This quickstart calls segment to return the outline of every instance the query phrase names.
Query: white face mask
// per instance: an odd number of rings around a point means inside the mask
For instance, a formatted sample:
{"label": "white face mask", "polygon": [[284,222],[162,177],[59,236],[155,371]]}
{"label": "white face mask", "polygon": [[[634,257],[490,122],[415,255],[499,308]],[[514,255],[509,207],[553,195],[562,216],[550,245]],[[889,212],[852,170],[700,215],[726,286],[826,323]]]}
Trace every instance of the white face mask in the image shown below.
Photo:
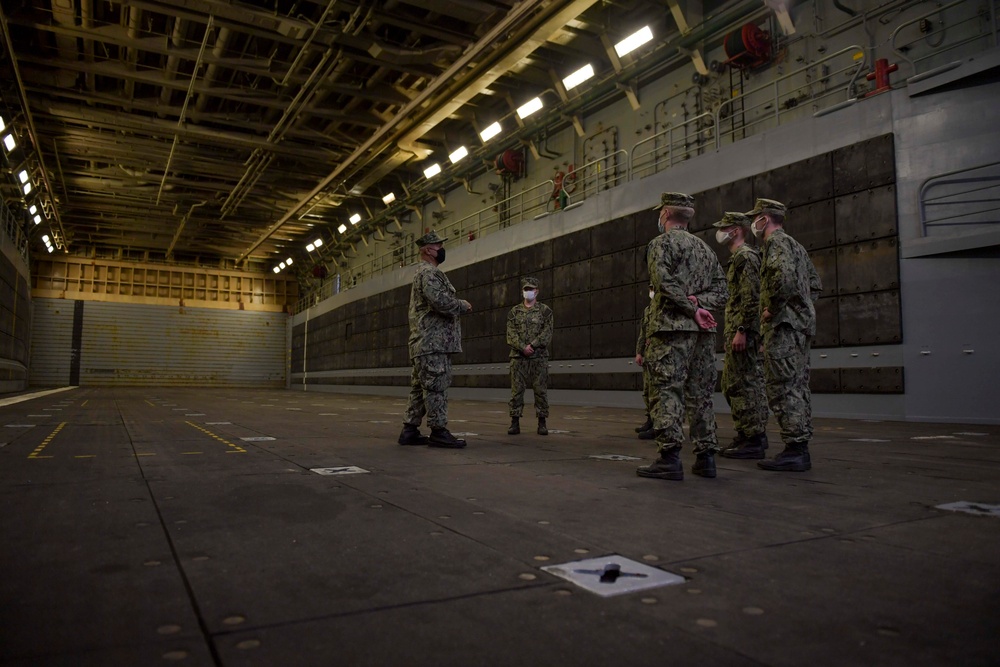
{"label": "white face mask", "polygon": [[650,290],[649,293],[649,297],[651,300],[653,299],[655,295],[655,291],[654,290]]}
{"label": "white face mask", "polygon": [[523,295],[524,299],[530,302],[535,300],[537,294],[537,290],[523,290]]}
{"label": "white face mask", "polygon": [[[754,220],[751,226],[752,231],[755,237],[759,238],[764,234],[764,229],[767,225],[767,217],[761,216]],[[763,220],[764,222],[764,227],[758,229],[757,222]]]}
{"label": "white face mask", "polygon": [[715,239],[717,243],[721,245],[725,245],[732,237],[732,232],[726,232],[720,229],[715,234]]}

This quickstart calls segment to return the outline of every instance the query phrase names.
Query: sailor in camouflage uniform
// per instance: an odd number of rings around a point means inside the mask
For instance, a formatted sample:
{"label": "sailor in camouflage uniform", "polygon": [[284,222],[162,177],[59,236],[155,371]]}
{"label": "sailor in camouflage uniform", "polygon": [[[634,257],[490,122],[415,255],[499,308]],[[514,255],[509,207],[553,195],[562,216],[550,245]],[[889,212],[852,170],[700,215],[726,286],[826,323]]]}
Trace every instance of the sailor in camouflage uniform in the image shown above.
{"label": "sailor in camouflage uniform", "polygon": [[635,363],[642,368],[642,396],[644,405],[646,409],[646,419],[644,423],[635,429],[639,439],[650,440],[655,438],[655,432],[651,416],[656,400],[655,392],[651,392],[651,375],[647,367],[644,363],[647,332],[652,313],[652,303],[655,293],[652,286],[649,286],[649,302],[644,309],[640,323],[639,332],[637,339]]}
{"label": "sailor in camouflage uniform", "polygon": [[647,257],[650,279],[655,292],[644,361],[653,376],[653,390],[659,399],[652,414],[659,456],[655,463],[637,468],[637,475],[672,480],[683,480],[683,468],[678,456],[683,442],[683,420],[686,402],[692,440],[696,455],[692,473],[706,477],[716,477],[714,453],[719,450],[712,399],[716,378],[714,347],[716,322],[710,310],[723,307],[727,297],[725,277],[716,255],[705,242],[687,231],[687,226],[694,214],[693,197],[680,193],[662,193],[658,226],[662,233],[648,244]]}
{"label": "sailor in camouflage uniform", "polygon": [[747,213],[753,220],[751,228],[756,237],[764,239],[759,305],[764,355],[764,369],[769,405],[779,424],[785,449],[774,458],[757,462],[758,467],[768,470],[805,471],[812,467],[807,445],[812,436],[809,367],[811,340],[816,332],[815,301],[822,290],[819,277],[804,247],[783,231],[786,205],[770,199],[757,199],[753,210]]}
{"label": "sailor in camouflage uniform", "polygon": [[522,280],[523,302],[513,306],[508,315],[506,329],[506,341],[510,349],[511,398],[509,403],[511,420],[508,435],[520,434],[519,420],[523,413],[525,389],[530,386],[533,391],[536,416],[538,420],[537,434],[548,435],[546,420],[549,413],[547,394],[549,346],[553,331],[553,314],[549,307],[537,301],[539,282],[536,278],[527,277]]}
{"label": "sailor in camouflage uniform", "polygon": [[[404,415],[403,429],[397,442],[402,445],[428,445],[436,447],[460,448],[466,446],[466,441],[455,438],[446,427],[448,419],[447,391],[452,377],[451,354],[461,352],[461,332],[459,316],[471,311],[471,303],[456,297],[456,292],[448,277],[437,267],[446,260],[443,240],[433,230],[416,241],[421,258],[412,282],[409,307],[409,353],[412,365],[411,388],[408,405]],[[430,438],[422,437],[418,428],[425,413],[431,432]]]}
{"label": "sailor in camouflage uniform", "polygon": [[715,223],[717,243],[728,247],[731,256],[726,275],[729,297],[725,310],[724,343],[725,355],[722,376],[722,392],[730,406],[733,420],[737,433],[732,445],[721,452],[722,457],[741,459],[763,459],[768,445],[765,431],[768,415],[762,363],[760,359],[759,306],[761,255],[749,242],[751,220],[744,214],[737,212],[726,212],[721,220]]}

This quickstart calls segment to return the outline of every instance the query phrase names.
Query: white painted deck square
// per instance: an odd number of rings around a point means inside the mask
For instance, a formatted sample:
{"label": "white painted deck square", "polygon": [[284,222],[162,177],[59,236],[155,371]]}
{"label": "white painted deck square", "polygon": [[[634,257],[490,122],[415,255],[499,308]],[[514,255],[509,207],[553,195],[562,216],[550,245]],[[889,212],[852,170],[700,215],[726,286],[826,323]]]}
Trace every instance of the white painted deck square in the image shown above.
{"label": "white painted deck square", "polygon": [[264,436],[255,436],[251,437],[245,437],[239,438],[243,441],[253,442],[266,441],[272,441],[276,439],[274,437]]}
{"label": "white painted deck square", "polygon": [[231,422],[225,421],[217,421],[213,422],[205,422],[206,425],[231,425]]}
{"label": "white painted deck square", "polygon": [[936,506],[937,509],[967,513],[979,516],[991,516],[1000,518],[1000,505],[994,505],[982,503],[976,503],[965,501],[958,501],[960,502],[949,503]]}
{"label": "white painted deck square", "polygon": [[607,597],[669,585],[685,583],[684,577],[634,561],[616,554],[608,556],[581,560],[557,565],[543,566],[542,570],[571,582],[603,597]]}
{"label": "white painted deck square", "polygon": [[639,457],[616,454],[602,454],[600,455],[592,455],[587,458],[614,461],[632,461],[643,460]]}
{"label": "white painted deck square", "polygon": [[185,415],[186,417],[201,416],[205,416],[205,413],[186,413]]}
{"label": "white painted deck square", "polygon": [[855,442],[891,442],[887,439],[867,438],[853,438],[848,441]]}
{"label": "white painted deck square", "polygon": [[342,466],[340,467],[316,468],[310,469],[310,471],[321,475],[331,476],[336,475],[363,474],[368,473],[371,471],[355,466]]}
{"label": "white painted deck square", "polygon": [[568,430],[551,429],[548,429],[548,433],[551,434],[568,434],[572,432]]}
{"label": "white painted deck square", "polygon": [[456,437],[463,437],[476,436],[480,435],[478,433],[468,432],[455,432],[451,434]]}
{"label": "white painted deck square", "polygon": [[9,424],[5,425],[8,428],[32,428],[36,425],[32,424]]}

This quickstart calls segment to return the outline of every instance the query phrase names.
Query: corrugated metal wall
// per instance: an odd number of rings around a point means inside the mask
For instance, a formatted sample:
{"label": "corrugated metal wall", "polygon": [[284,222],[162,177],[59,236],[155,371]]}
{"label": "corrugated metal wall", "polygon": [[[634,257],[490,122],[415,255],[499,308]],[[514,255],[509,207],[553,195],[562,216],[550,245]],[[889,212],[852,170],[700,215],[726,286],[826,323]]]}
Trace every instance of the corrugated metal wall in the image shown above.
{"label": "corrugated metal wall", "polygon": [[32,326],[29,385],[34,386],[68,386],[73,359],[73,341],[74,301],[35,298],[31,300],[32,316]]}
{"label": "corrugated metal wall", "polygon": [[[36,299],[35,342],[32,354],[32,383],[45,384],[68,384],[72,379],[73,317],[74,303],[83,303],[80,331],[79,383],[84,386],[143,385],[285,387],[286,314],[96,302]],[[44,341],[57,349],[41,350]]]}

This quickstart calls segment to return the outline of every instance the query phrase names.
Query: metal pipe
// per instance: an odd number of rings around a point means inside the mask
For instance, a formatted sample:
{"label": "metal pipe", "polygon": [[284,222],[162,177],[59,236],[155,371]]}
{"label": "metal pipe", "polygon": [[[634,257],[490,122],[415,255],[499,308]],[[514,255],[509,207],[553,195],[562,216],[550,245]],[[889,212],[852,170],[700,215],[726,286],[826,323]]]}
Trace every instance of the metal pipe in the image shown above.
{"label": "metal pipe", "polygon": [[[183,126],[188,105],[190,101],[206,47],[213,23],[214,16],[210,14],[206,25],[205,32],[195,65],[193,69],[187,93],[178,119],[177,128]],[[159,204],[163,189],[167,179],[172,161],[179,140],[179,136],[175,131],[173,141],[156,198],[156,204]]]}

